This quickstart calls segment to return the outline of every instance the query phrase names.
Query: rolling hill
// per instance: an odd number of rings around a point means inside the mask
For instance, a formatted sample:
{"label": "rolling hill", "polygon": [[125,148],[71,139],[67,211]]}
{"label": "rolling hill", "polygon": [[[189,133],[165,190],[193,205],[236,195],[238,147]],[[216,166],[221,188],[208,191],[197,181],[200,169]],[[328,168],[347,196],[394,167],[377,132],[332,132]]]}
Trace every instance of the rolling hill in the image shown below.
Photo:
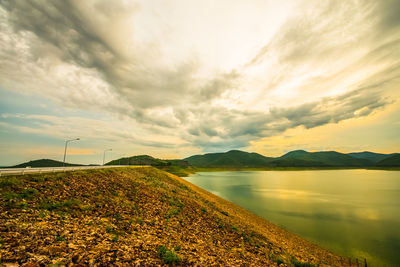
{"label": "rolling hill", "polygon": [[50,159],[41,159],[37,160],[34,160],[9,167],[10,168],[23,168],[30,167],[34,168],[39,167],[53,167],[72,166],[84,166],[81,164],[75,164],[65,163],[65,165],[63,165],[63,162]]}
{"label": "rolling hill", "polygon": [[396,154],[382,160],[378,162],[377,162],[376,166],[383,167],[400,167],[400,154]]}
{"label": "rolling hill", "polygon": [[177,159],[170,160],[168,159],[160,159],[147,155],[137,155],[139,156],[126,157],[110,161],[104,165],[141,165],[158,166],[156,167],[165,166],[175,166],[188,167],[189,165],[188,161]]}
{"label": "rolling hill", "polygon": [[370,160],[357,158],[353,157],[349,155],[333,151],[311,152],[307,152],[303,150],[295,150],[297,151],[292,151],[282,156],[271,162],[273,164],[278,164],[275,166],[283,166],[288,167],[292,166],[311,167],[317,167],[321,166],[328,167],[357,167],[370,166],[374,164]]}
{"label": "rolling hill", "polygon": [[376,163],[385,159],[392,156],[396,155],[398,153],[387,154],[377,153],[366,151],[362,152],[347,153],[350,155],[350,156],[361,159],[366,159]]}
{"label": "rolling hill", "polygon": [[189,162],[192,166],[201,167],[232,167],[230,166],[239,167],[262,167],[267,166],[271,159],[267,157],[261,155],[257,153],[250,153],[242,151],[236,150],[232,150],[224,153],[210,153],[203,155],[196,155],[183,159]]}

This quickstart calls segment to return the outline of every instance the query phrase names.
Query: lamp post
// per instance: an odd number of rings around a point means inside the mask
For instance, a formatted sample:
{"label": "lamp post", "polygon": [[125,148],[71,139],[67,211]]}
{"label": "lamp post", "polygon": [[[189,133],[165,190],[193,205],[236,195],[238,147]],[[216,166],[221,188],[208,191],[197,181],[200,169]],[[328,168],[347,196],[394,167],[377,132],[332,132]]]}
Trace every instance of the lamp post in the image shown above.
{"label": "lamp post", "polygon": [[112,149],[106,149],[105,151],[104,149],[103,158],[103,166],[105,162],[105,153],[108,151],[112,151]]}
{"label": "lamp post", "polygon": [[64,157],[63,162],[63,168],[65,165],[66,155],[67,147],[68,143],[74,141],[80,140],[80,138],[74,138],[76,139],[66,140],[65,143]]}

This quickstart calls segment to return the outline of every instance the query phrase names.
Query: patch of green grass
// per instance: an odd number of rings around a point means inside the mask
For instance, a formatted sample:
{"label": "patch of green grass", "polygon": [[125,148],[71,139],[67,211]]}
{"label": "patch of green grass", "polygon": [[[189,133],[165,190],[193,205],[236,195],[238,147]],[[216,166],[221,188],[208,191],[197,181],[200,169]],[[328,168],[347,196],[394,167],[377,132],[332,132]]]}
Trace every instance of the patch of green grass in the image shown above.
{"label": "patch of green grass", "polygon": [[247,235],[249,234],[243,233],[240,235],[243,237],[244,241],[249,242],[247,243],[252,243],[253,240],[252,240],[251,236]]}
{"label": "patch of green grass", "polygon": [[142,218],[138,217],[136,219],[136,223],[140,224],[138,225],[143,225],[144,222]]}
{"label": "patch of green grass", "polygon": [[278,266],[285,263],[283,259],[279,257],[275,256],[277,255],[272,255],[271,259],[275,262],[276,262]]}
{"label": "patch of green grass", "polygon": [[54,242],[66,242],[66,238],[63,236],[58,235],[54,240]]}
{"label": "patch of green grass", "polygon": [[180,213],[180,209],[178,208],[173,208],[175,209],[170,209],[170,210],[166,217],[168,219],[172,218],[174,216],[178,215]]}
{"label": "patch of green grass", "polygon": [[72,198],[72,199],[67,200],[62,203],[62,205],[63,207],[70,208],[78,206],[80,203],[81,202],[77,199]]}
{"label": "patch of green grass", "polygon": [[296,259],[297,258],[292,257],[291,259],[291,263],[295,266],[293,267],[315,267],[318,266],[311,263],[305,262],[301,262]]}
{"label": "patch of green grass", "polygon": [[25,210],[26,210],[30,207],[29,206],[27,203],[23,202],[19,204],[19,208]]}
{"label": "patch of green grass", "polygon": [[175,198],[173,198],[169,200],[169,203],[171,206],[175,206],[180,208],[184,206],[184,205],[179,199],[174,197]]}
{"label": "patch of green grass", "polygon": [[118,235],[114,235],[112,239],[110,240],[113,242],[118,242],[119,238]]}
{"label": "patch of green grass", "polygon": [[29,189],[25,189],[22,193],[10,192],[6,192],[2,193],[2,195],[5,200],[18,199],[31,199],[36,195],[38,191],[36,189],[32,188],[27,188]]}
{"label": "patch of green grass", "polygon": [[40,206],[41,209],[45,209],[51,211],[59,209],[62,205],[60,202],[56,201],[52,202],[54,201],[45,201],[41,203]]}
{"label": "patch of green grass", "polygon": [[0,177],[0,188],[7,187],[9,187],[21,184],[21,180],[16,178],[17,177]]}
{"label": "patch of green grass", "polygon": [[41,176],[32,176],[30,180],[37,183],[40,183],[45,181],[45,178]]}
{"label": "patch of green grass", "polygon": [[237,227],[235,226],[231,226],[231,228],[234,232],[238,232],[239,231]]}
{"label": "patch of green grass", "polygon": [[227,212],[223,211],[221,211],[222,214],[226,216],[230,216],[229,215]]}
{"label": "patch of green grass", "polygon": [[120,213],[117,213],[114,218],[118,221],[123,220],[123,218]]}
{"label": "patch of green grass", "polygon": [[50,211],[63,210],[67,210],[75,208],[79,206],[80,202],[78,199],[73,199],[65,200],[64,202],[54,201],[47,199],[48,200],[44,200],[40,205],[40,209],[45,209]]}
{"label": "patch of green grass", "polygon": [[174,265],[172,264],[177,264],[181,262],[181,257],[176,253],[174,249],[171,250],[167,247],[163,245],[158,247],[158,253],[161,258],[165,264]]}
{"label": "patch of green grass", "polygon": [[65,266],[65,263],[61,262],[56,262],[58,263],[54,263],[47,266],[51,267],[58,267]]}

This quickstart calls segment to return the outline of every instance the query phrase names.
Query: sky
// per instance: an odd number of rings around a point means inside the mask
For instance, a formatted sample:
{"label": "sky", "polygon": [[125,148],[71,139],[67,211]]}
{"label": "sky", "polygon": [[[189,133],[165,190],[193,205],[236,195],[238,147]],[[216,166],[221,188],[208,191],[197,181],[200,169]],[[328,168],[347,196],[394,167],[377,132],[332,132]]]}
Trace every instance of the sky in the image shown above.
{"label": "sky", "polygon": [[400,0],[305,0],[252,0],[248,1],[230,0],[153,0],[139,1],[117,0],[78,0],[50,1],[0,0],[0,167],[40,158],[63,159],[65,140],[81,138],[68,144],[67,161],[75,163],[102,163],[104,149],[113,149],[106,153],[106,161],[124,156],[146,154],[162,158],[183,158],[191,155],[240,149],[274,157],[295,149],[311,151],[335,150],[341,152],[371,151],[385,153],[400,152]]}

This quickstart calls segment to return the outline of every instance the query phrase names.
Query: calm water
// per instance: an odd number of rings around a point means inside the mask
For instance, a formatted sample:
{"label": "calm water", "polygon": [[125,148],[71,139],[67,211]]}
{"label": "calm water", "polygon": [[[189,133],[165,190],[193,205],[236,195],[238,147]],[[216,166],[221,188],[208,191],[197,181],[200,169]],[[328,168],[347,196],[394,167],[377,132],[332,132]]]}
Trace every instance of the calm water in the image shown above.
{"label": "calm water", "polygon": [[321,170],[319,171],[256,171],[224,172],[202,172],[189,176],[187,180],[223,198],[241,206],[274,223],[324,247],[343,255],[367,259],[368,263],[379,266],[400,266],[400,171],[362,170]]}

